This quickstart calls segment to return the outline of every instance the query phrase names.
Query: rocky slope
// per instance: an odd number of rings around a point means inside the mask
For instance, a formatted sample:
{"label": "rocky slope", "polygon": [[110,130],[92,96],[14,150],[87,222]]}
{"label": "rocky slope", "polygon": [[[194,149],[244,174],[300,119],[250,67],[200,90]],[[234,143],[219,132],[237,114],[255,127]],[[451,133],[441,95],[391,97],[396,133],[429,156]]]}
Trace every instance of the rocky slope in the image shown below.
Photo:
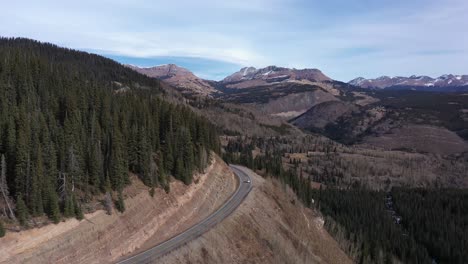
{"label": "rocky slope", "polygon": [[352,85],[357,86],[364,88],[379,88],[384,89],[392,87],[402,87],[400,88],[406,87],[410,88],[417,89],[417,87],[422,87],[419,89],[435,89],[434,87],[446,88],[460,87],[464,86],[468,86],[468,75],[458,75],[446,74],[448,75],[443,75],[437,78],[433,78],[426,76],[418,76],[414,75],[409,77],[394,77],[384,76],[374,79],[368,79],[361,77],[352,80],[347,83]]}
{"label": "rocky slope", "polygon": [[200,78],[195,75],[190,71],[182,67],[180,67],[174,64],[165,64],[167,65],[154,66],[156,67],[143,68],[131,65],[126,65],[134,70],[147,76],[164,80],[167,83],[179,89],[184,93],[194,94],[201,95],[209,95],[217,91],[212,87],[210,83]]}

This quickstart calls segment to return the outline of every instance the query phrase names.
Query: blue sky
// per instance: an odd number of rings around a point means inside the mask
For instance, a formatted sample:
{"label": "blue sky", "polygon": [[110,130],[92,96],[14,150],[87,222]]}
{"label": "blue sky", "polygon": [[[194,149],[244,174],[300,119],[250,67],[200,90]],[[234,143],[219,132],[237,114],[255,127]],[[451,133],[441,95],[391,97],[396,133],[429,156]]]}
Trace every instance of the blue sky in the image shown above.
{"label": "blue sky", "polygon": [[191,70],[201,77],[218,80],[244,66],[264,67],[270,65],[300,68],[318,68],[332,78],[344,81],[360,76],[371,78],[383,75],[397,76],[421,75],[438,76],[446,73],[468,74],[468,0],[415,0],[411,1],[395,0],[330,0],[326,1],[306,0],[250,0],[246,1],[184,0],[165,1],[145,0],[77,0],[5,1],[1,4],[3,12],[0,18],[0,35],[32,38],[72,48],[98,53],[124,63],[146,66],[174,63]]}

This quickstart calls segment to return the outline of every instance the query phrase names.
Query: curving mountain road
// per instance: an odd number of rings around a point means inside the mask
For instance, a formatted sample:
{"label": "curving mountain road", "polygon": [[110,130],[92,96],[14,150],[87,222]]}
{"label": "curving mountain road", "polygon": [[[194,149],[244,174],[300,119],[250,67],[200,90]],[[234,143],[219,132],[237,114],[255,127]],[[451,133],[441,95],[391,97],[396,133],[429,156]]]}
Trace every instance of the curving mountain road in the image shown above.
{"label": "curving mountain road", "polygon": [[243,201],[252,189],[251,178],[240,168],[242,166],[230,165],[230,167],[239,180],[239,186],[233,195],[216,211],[199,223],[193,226],[182,233],[150,249],[128,258],[119,262],[120,264],[141,263],[149,263],[194,239],[200,236],[215,226],[229,216]]}

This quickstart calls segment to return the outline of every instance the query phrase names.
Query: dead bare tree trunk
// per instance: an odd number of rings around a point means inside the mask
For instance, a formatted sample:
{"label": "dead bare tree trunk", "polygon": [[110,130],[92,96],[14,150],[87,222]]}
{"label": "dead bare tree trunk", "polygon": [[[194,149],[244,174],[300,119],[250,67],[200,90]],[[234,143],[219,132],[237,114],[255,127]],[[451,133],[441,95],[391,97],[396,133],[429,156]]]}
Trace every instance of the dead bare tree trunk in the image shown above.
{"label": "dead bare tree trunk", "polygon": [[61,183],[58,189],[59,191],[59,195],[61,200],[64,200],[67,193],[66,178],[67,174],[61,171],[59,173],[59,180]]}
{"label": "dead bare tree trunk", "polygon": [[77,172],[78,166],[78,162],[76,158],[75,152],[72,146],[70,146],[69,151],[69,163],[70,161],[69,168],[69,172],[71,176],[71,191],[74,192],[74,178],[76,170]]}
{"label": "dead bare tree trunk", "polygon": [[10,204],[9,197],[9,193],[8,186],[6,180],[6,162],[5,157],[2,153],[1,160],[1,165],[0,184],[0,191],[1,191],[6,204],[7,204],[8,209],[10,214],[10,218],[14,220],[16,220],[13,210]]}

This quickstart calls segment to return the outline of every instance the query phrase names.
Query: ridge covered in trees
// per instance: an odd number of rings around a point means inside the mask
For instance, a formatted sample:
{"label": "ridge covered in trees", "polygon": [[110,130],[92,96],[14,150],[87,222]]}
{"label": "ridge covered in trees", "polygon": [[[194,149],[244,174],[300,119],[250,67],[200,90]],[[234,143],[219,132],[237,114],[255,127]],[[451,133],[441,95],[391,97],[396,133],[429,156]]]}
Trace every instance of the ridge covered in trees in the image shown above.
{"label": "ridge covered in trees", "polygon": [[170,104],[161,98],[164,94],[159,81],[144,76],[109,59],[96,55],[63,48],[27,39],[0,38],[0,153],[2,157],[0,185],[0,204],[5,206],[0,213],[16,219],[25,226],[29,217],[46,214],[54,222],[59,222],[62,216],[82,218],[81,204],[91,199],[94,194],[117,192],[116,208],[121,211],[125,209],[121,191],[129,182],[129,171],[136,173],[147,186],[154,188],[159,186],[169,191],[168,179],[171,175],[187,184],[191,184],[193,171],[204,169],[208,163],[210,151],[219,151],[219,142],[215,128],[205,119],[198,116],[186,106]]}

